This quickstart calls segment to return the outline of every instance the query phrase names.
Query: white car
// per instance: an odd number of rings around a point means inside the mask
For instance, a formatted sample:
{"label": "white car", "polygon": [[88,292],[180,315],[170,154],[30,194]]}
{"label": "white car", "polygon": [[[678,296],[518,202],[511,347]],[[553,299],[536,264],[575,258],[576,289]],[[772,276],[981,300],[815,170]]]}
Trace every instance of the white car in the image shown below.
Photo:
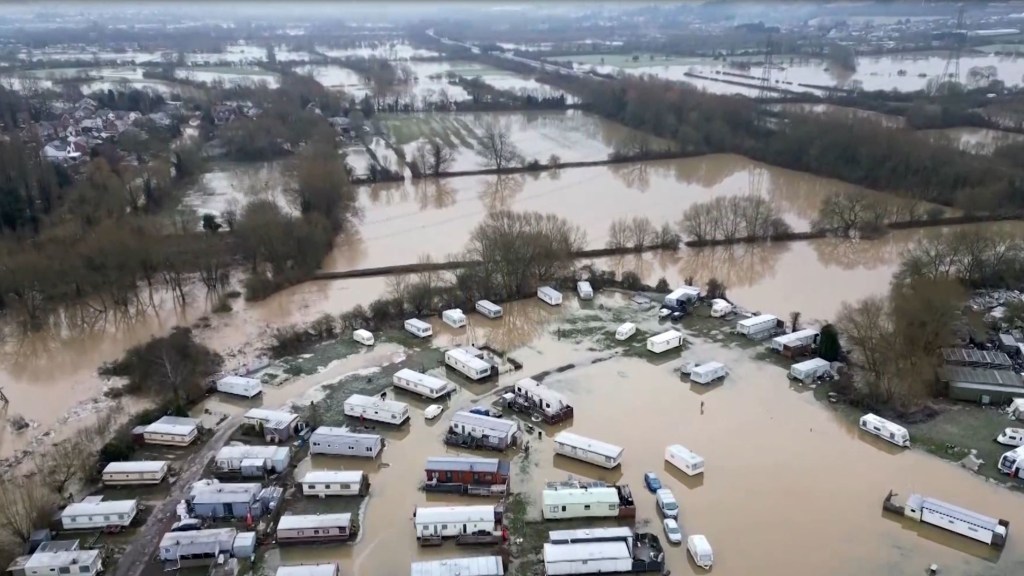
{"label": "white car", "polygon": [[671,543],[680,544],[682,541],[682,534],[680,529],[676,520],[671,518],[665,518],[663,521],[663,527],[667,538]]}
{"label": "white car", "polygon": [[435,404],[427,407],[424,412],[425,418],[428,420],[433,420],[443,412],[444,406]]}

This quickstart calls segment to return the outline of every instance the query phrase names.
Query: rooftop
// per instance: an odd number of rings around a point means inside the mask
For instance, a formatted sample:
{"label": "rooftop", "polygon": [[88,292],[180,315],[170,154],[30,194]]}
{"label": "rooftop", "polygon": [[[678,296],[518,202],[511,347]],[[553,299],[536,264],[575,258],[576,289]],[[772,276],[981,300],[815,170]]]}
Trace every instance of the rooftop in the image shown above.
{"label": "rooftop", "polygon": [[425,469],[429,471],[462,471],[492,473],[498,472],[504,470],[506,473],[509,469],[509,462],[494,458],[472,457],[457,457],[441,456],[427,458]]}
{"label": "rooftop", "polygon": [[450,523],[494,521],[496,508],[492,505],[475,505],[473,506],[449,506],[417,507],[414,513],[414,524]]}
{"label": "rooftop", "polygon": [[159,472],[169,465],[167,461],[146,460],[148,461],[133,461],[111,462],[104,468],[103,473],[119,473],[150,472]]}
{"label": "rooftop", "polygon": [[548,543],[544,544],[544,550],[543,554],[545,563],[593,561],[611,559],[631,558],[630,550],[626,543],[621,541],[611,542],[588,542],[569,544],[556,544]]}
{"label": "rooftop", "polygon": [[333,576],[339,572],[338,564],[333,563],[327,564],[315,564],[291,566],[279,566],[276,572],[276,576]]}
{"label": "rooftop", "polygon": [[299,515],[294,515],[288,514],[281,516],[277,528],[278,531],[282,530],[314,528],[326,528],[343,526],[348,527],[351,523],[351,514],[345,513],[339,513],[337,514]]}
{"label": "rooftop", "polygon": [[562,431],[553,438],[554,442],[576,447],[602,456],[614,458],[620,457],[624,450],[622,447],[568,432]]}
{"label": "rooftop", "polygon": [[46,552],[37,552],[30,557],[25,563],[25,568],[36,568],[63,567],[75,565],[89,565],[98,561],[100,556],[100,550],[64,550],[66,551]]}
{"label": "rooftop", "polygon": [[430,561],[415,562],[411,564],[411,576],[500,576],[504,574],[503,564],[501,558],[497,556],[483,556],[481,557],[455,558]]}
{"label": "rooftop", "polygon": [[306,473],[301,480],[302,483],[358,483],[362,481],[364,472],[357,470],[348,470],[346,471],[311,471]]}
{"label": "rooftop", "polygon": [[222,448],[217,452],[216,459],[275,459],[287,454],[289,450],[287,447],[270,445],[262,446],[240,445],[226,446]]}
{"label": "rooftop", "polygon": [[172,416],[165,416],[147,426],[145,430],[148,433],[178,435],[188,435],[195,431],[200,424],[200,420],[196,419]]}
{"label": "rooftop", "polygon": [[169,532],[165,533],[160,542],[160,547],[178,546],[204,542],[229,542],[233,541],[238,531],[233,528],[216,528],[203,530],[179,532]]}
{"label": "rooftop", "polygon": [[955,383],[998,386],[1005,387],[1024,388],[1024,382],[1019,374],[1008,370],[1000,370],[951,366],[946,366],[941,371],[946,382]]}
{"label": "rooftop", "polygon": [[1005,353],[996,351],[987,351],[971,349],[948,348],[942,350],[943,360],[948,363],[960,364],[966,366],[983,366],[997,367],[1004,366],[1008,367],[1012,366],[1012,362]]}
{"label": "rooftop", "polygon": [[89,502],[84,501],[68,505],[61,513],[62,517],[89,515],[102,515],[125,514],[130,513],[137,508],[137,500],[132,499],[130,500],[120,500]]}
{"label": "rooftop", "polygon": [[349,431],[347,428],[341,427],[320,426],[313,431],[313,436],[325,436],[340,437],[370,441],[378,441],[381,439],[380,435],[374,434],[357,433]]}
{"label": "rooftop", "polygon": [[513,432],[519,428],[515,421],[508,419],[502,419],[476,414],[466,411],[460,411],[452,416],[452,423],[461,423],[486,429],[498,431],[502,433]]}

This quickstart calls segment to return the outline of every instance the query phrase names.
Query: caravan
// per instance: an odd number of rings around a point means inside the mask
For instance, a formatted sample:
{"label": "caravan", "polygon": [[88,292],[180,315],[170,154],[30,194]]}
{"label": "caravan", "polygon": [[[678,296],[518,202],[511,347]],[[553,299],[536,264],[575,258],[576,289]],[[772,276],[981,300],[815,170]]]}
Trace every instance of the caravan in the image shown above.
{"label": "caravan", "polygon": [[621,447],[568,432],[562,431],[553,438],[554,444],[554,453],[609,469],[620,465],[624,451]]}
{"label": "caravan", "polygon": [[574,409],[565,396],[530,378],[518,380],[514,385],[512,394],[508,401],[508,405],[510,409],[521,412],[534,413],[539,416],[545,423],[556,424],[572,418],[574,414]]}
{"label": "caravan", "polygon": [[548,304],[553,306],[557,306],[561,304],[563,298],[561,293],[554,289],[548,286],[542,286],[537,289],[537,297]]}
{"label": "caravan", "polygon": [[454,391],[455,387],[447,381],[427,375],[416,372],[407,368],[403,368],[394,374],[392,380],[395,387],[417,394],[429,399],[436,399],[446,395]]}
{"label": "caravan", "polygon": [[446,351],[444,355],[445,364],[453,368],[462,374],[474,381],[484,379],[491,375],[494,370],[494,366],[483,359],[483,352],[475,348],[469,347],[457,348]]}
{"label": "caravan", "polygon": [[594,298],[594,292],[590,283],[586,281],[578,281],[577,284],[577,290],[580,300],[590,300]]}
{"label": "caravan", "polygon": [[462,310],[457,308],[443,311],[442,316],[442,321],[450,326],[454,328],[461,328],[467,324],[467,319]]}
{"label": "caravan", "polygon": [[636,332],[637,328],[634,323],[626,322],[618,327],[615,333],[616,340],[623,341],[628,339],[633,336]]}
{"label": "caravan", "polygon": [[909,433],[905,428],[894,423],[872,414],[866,414],[860,418],[859,426],[862,430],[880,437],[900,447],[910,447]]}
{"label": "caravan", "polygon": [[1011,446],[1020,446],[1024,445],[1024,428],[1005,428],[1003,432],[996,438],[996,441],[1001,444]]}
{"label": "caravan", "polygon": [[428,337],[432,335],[432,329],[431,325],[418,319],[413,318],[405,321],[404,326],[405,330],[414,335],[420,338]]}
{"label": "caravan", "polygon": [[818,344],[820,334],[817,330],[809,329],[804,329],[779,336],[772,339],[771,345],[771,349],[775,352],[779,353],[791,358],[806,353],[814,346]]}
{"label": "caravan", "polygon": [[659,353],[681,346],[683,341],[683,334],[675,330],[670,330],[647,339],[647,349],[652,352]]}
{"label": "caravan", "polygon": [[232,375],[228,375],[216,381],[216,389],[217,391],[235,395],[250,399],[258,395],[262,394],[262,385],[261,380]]}
{"label": "caravan", "polygon": [[831,373],[831,363],[821,358],[815,358],[792,365],[789,373],[788,378],[792,380],[797,380],[808,384],[813,381]]}
{"label": "caravan", "polygon": [[690,305],[698,300],[701,292],[699,288],[691,286],[681,286],[666,296],[663,302],[664,305],[671,308],[678,308]]}
{"label": "caravan", "polygon": [[766,334],[774,332],[777,328],[779,324],[778,318],[772,315],[766,314],[760,315],[737,321],[736,332],[747,336],[752,339],[758,339]]}
{"label": "caravan", "polygon": [[487,300],[478,300],[475,305],[477,312],[491,319],[495,319],[501,317],[503,314],[503,308]]}
{"label": "caravan", "polygon": [[583,482],[570,480],[566,482],[548,482],[542,493],[542,515],[545,520],[593,517],[635,517],[636,510],[634,501],[628,486],[610,486],[602,482]]}
{"label": "caravan", "polygon": [[732,304],[726,300],[718,298],[711,300],[712,307],[710,315],[715,318],[722,318],[733,312],[734,308]]}
{"label": "caravan", "polygon": [[705,459],[683,446],[678,444],[674,444],[667,447],[665,451],[665,460],[688,475],[693,476],[703,473],[705,465]]}
{"label": "caravan", "polygon": [[353,340],[357,342],[366,346],[373,346],[375,342],[374,336],[370,331],[363,329],[358,329],[353,332]]}
{"label": "caravan", "polygon": [[400,425],[409,419],[409,406],[402,402],[385,400],[374,397],[357,394],[352,394],[344,403],[344,412],[347,416],[386,423]]}
{"label": "caravan", "polygon": [[998,468],[1001,472],[1009,475],[1012,477],[1020,477],[1023,469],[1024,471],[1024,446],[1013,449],[1003,454],[1000,458],[998,464]]}
{"label": "caravan", "polygon": [[703,364],[695,366],[690,369],[689,375],[691,380],[699,384],[709,384],[718,379],[724,379],[728,374],[728,370],[724,364],[717,362],[708,362]]}

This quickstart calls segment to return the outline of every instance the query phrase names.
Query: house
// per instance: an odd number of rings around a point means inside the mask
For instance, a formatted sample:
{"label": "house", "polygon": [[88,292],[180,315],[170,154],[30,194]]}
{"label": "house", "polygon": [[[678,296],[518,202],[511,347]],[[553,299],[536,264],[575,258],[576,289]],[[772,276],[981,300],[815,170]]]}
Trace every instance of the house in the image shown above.
{"label": "house", "polygon": [[54,574],[73,574],[77,576],[94,576],[103,570],[101,550],[84,550],[80,549],[78,540],[65,540],[63,541],[50,541],[41,545],[33,554],[16,558],[6,570],[14,576],[50,576]]}
{"label": "house", "polygon": [[277,568],[276,576],[340,576],[339,566],[335,563],[326,563],[324,564],[315,564],[291,566],[281,566]]}
{"label": "house", "polygon": [[89,147],[82,141],[74,138],[69,140],[65,155],[68,160],[76,160],[88,157],[89,153]]}
{"label": "house", "polygon": [[110,526],[127,526],[131,523],[138,511],[138,499],[102,501],[102,497],[87,497],[83,501],[68,505],[60,514],[63,528],[67,530],[104,528]]}
{"label": "house", "polygon": [[368,493],[369,483],[367,476],[361,470],[346,470],[344,471],[313,471],[307,472],[300,481],[303,496],[364,496]]}
{"label": "house", "polygon": [[186,446],[192,443],[198,435],[200,420],[196,419],[171,416],[164,416],[155,422],[143,428],[142,433],[145,443],[178,446]]}
{"label": "house", "polygon": [[352,522],[352,515],[347,513],[338,513],[334,514],[298,515],[287,514],[280,517],[276,531],[276,537],[279,544],[311,542],[347,541],[352,538],[356,531]]}
{"label": "house", "polygon": [[301,422],[298,415],[289,412],[254,408],[245,413],[242,424],[250,425],[261,431],[266,441],[270,443],[286,442],[295,435],[302,433],[306,427],[305,423]]}
{"label": "house", "polygon": [[355,433],[349,432],[347,428],[320,426],[314,431],[309,439],[310,449],[310,454],[344,455],[371,458],[375,458],[383,448],[383,439],[380,435]]}
{"label": "house", "polygon": [[215,469],[221,473],[236,473],[246,477],[256,477],[271,473],[282,473],[290,463],[291,453],[290,448],[283,446],[262,446],[234,445],[222,447],[215,457]]}
{"label": "house", "polygon": [[494,458],[441,456],[427,458],[425,469],[426,482],[424,486],[425,491],[489,495],[506,491],[510,478],[510,461],[502,459]]}
{"label": "house", "polygon": [[256,520],[261,516],[263,511],[259,496],[263,487],[257,483],[196,483],[189,494],[189,502],[192,515],[197,518],[206,518],[221,519],[225,518],[244,519],[251,517]]}
{"label": "house", "polygon": [[165,533],[160,542],[159,549],[159,558],[163,561],[179,562],[183,560],[212,559],[222,554],[226,554],[237,558],[249,558],[254,555],[255,547],[255,533],[249,532],[239,532],[233,528],[218,528],[193,531],[173,532]]}
{"label": "house", "polygon": [[41,151],[42,158],[52,162],[60,162],[67,159],[68,145],[60,140],[53,140],[44,145]]}
{"label": "house", "polygon": [[159,484],[167,476],[169,469],[169,461],[137,461],[111,462],[105,467],[102,473],[102,481],[104,485],[151,484]]}

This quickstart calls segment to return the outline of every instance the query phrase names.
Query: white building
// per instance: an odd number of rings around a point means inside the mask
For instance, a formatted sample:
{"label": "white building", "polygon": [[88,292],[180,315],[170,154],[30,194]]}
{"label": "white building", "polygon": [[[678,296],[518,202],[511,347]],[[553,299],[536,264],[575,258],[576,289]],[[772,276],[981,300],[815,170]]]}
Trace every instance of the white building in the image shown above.
{"label": "white building", "polygon": [[248,378],[234,375],[230,375],[217,380],[216,385],[217,391],[248,398],[252,398],[262,393],[262,384],[259,379]]}
{"label": "white building", "polygon": [[461,309],[455,309],[444,310],[442,314],[442,321],[450,326],[454,328],[460,328],[466,325],[468,321],[466,316]]}
{"label": "white building", "polygon": [[647,349],[652,352],[659,353],[681,346],[684,339],[683,334],[675,330],[670,330],[666,332],[647,338]]}
{"label": "white building", "polygon": [[[80,550],[76,539],[75,541],[53,541],[44,543],[37,551],[29,556],[18,557],[7,570],[15,576],[51,576],[55,574],[82,576],[94,576],[103,570],[101,550]],[[58,546],[46,546],[49,544],[57,544]]]}
{"label": "white building", "polygon": [[495,556],[486,556],[484,557],[473,557],[451,558],[438,560],[415,562],[411,564],[411,576],[504,576],[504,569],[501,557]]}
{"label": "white building", "polygon": [[124,462],[111,462],[104,469],[102,473],[102,482],[106,485],[149,484],[159,484],[167,475],[170,464],[166,461],[126,461]]}
{"label": "white building", "polygon": [[266,446],[233,445],[225,446],[218,451],[214,459],[217,470],[224,472],[242,472],[244,468],[252,467],[261,469],[266,472],[281,473],[286,469],[290,462],[290,448],[283,446]]}
{"label": "white building", "polygon": [[383,400],[379,398],[357,394],[352,394],[344,403],[344,411],[347,416],[397,425],[401,425],[409,419],[409,405],[400,401]]}
{"label": "white building", "polygon": [[481,300],[476,302],[475,309],[481,314],[489,318],[494,319],[501,317],[503,314],[503,308],[487,300]]}
{"label": "white building", "polygon": [[306,473],[300,481],[304,496],[361,496],[366,494],[369,485],[366,475],[360,470],[346,470],[344,471],[311,471]]}
{"label": "white building", "polygon": [[196,419],[171,416],[165,416],[143,428],[143,436],[146,443],[177,446],[186,446],[192,443],[198,435],[200,421]]}
{"label": "white building", "polygon": [[629,547],[625,541],[612,541],[608,542],[588,542],[565,544],[546,543],[543,550],[544,572],[547,576],[556,576],[582,574],[621,573],[632,573],[633,559]]}
{"label": "white building", "polygon": [[110,526],[117,526],[126,527],[131,523],[138,511],[138,499],[103,501],[101,497],[88,497],[81,502],[70,504],[61,512],[62,527],[67,530],[77,530],[103,528]]}
{"label": "white building", "polygon": [[449,349],[444,354],[445,363],[472,380],[479,380],[488,377],[492,371],[492,365],[482,358],[483,354],[480,350],[470,347]]}
{"label": "white building", "polygon": [[620,464],[624,451],[622,447],[568,432],[564,431],[557,434],[554,438],[554,452],[568,457],[593,464],[608,469],[612,469]]}
{"label": "white building", "polygon": [[542,492],[542,516],[546,520],[593,517],[618,517],[620,508],[620,497],[619,490],[613,486],[592,485],[576,482],[562,483],[554,482],[549,484]]}
{"label": "white building", "polygon": [[383,439],[380,435],[372,434],[352,433],[345,428],[321,426],[314,431],[310,438],[310,454],[321,454],[375,458],[383,448]]}
{"label": "white building", "polygon": [[485,532],[491,534],[496,532],[500,533],[499,513],[494,506],[490,505],[468,506],[417,507],[414,513],[414,524],[417,537],[454,537],[462,535],[470,535]]}
{"label": "white building", "polygon": [[454,385],[442,379],[417,372],[407,368],[403,368],[393,375],[392,382],[395,387],[414,393],[429,399],[436,399],[454,391]]}
{"label": "white building", "polygon": [[459,411],[453,415],[450,425],[450,430],[457,434],[478,439],[486,446],[502,450],[516,443],[518,434],[518,426],[515,421],[490,417],[463,411]]}
{"label": "white building", "polygon": [[542,286],[537,289],[537,297],[549,305],[556,306],[562,304],[563,297],[560,292],[548,286]]}

